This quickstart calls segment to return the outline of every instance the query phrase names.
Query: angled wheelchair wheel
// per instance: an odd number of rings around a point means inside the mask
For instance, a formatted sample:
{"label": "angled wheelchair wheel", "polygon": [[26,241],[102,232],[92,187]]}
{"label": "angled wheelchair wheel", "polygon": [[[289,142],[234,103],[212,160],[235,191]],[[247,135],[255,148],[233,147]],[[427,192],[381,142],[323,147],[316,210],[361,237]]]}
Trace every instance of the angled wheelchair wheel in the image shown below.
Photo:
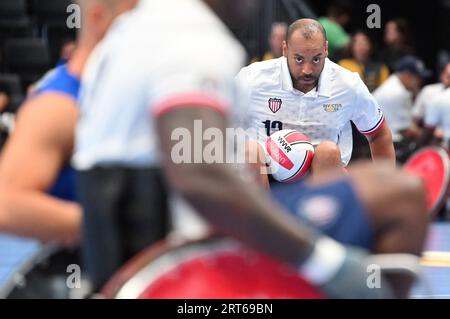
{"label": "angled wheelchair wheel", "polygon": [[200,241],[187,243],[175,246],[164,243],[148,249],[132,260],[117,273],[104,288],[101,294],[107,298],[130,299],[323,299],[323,295],[298,275],[294,269],[271,258],[257,253],[230,239],[211,237]]}
{"label": "angled wheelchair wheel", "polygon": [[444,206],[449,194],[450,172],[450,161],[448,153],[445,149],[438,147],[427,147],[418,151],[411,156],[405,164],[403,168],[405,171],[414,175],[422,177],[424,182],[427,195],[427,206],[430,214],[435,215]]}

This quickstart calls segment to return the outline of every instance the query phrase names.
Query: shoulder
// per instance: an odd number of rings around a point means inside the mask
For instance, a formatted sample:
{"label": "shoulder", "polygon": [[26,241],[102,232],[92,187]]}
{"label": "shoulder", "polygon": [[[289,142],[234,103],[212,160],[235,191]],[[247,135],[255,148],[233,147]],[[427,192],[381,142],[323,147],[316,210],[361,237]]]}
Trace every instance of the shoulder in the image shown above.
{"label": "shoulder", "polygon": [[254,63],[241,69],[238,76],[240,80],[246,84],[251,87],[263,87],[278,86],[280,83],[282,68],[282,61],[283,58],[275,59]]}
{"label": "shoulder", "polygon": [[[119,21],[115,21],[113,25],[91,55],[87,68],[93,73],[107,64],[109,69],[122,69],[130,66],[129,60],[135,61],[133,64],[141,70],[159,70],[161,65],[163,70],[167,71],[169,65],[176,65],[181,68],[188,68],[192,65],[205,64],[215,61],[217,69],[224,65],[231,65],[238,62],[241,67],[246,57],[245,50],[221,21],[200,1],[189,0],[185,1],[166,0],[168,1],[141,1],[135,9],[130,13],[121,17]],[[156,31],[149,36],[149,30]]]}
{"label": "shoulder", "polygon": [[353,91],[356,89],[360,89],[361,86],[365,86],[364,82],[361,79],[358,73],[349,70],[335,63],[328,59],[326,60],[323,72],[325,72],[325,76],[331,81],[334,88],[338,90],[349,91]]}
{"label": "shoulder", "polygon": [[20,109],[17,115],[17,121],[24,119],[34,120],[39,118],[40,125],[53,115],[58,114],[63,114],[69,110],[77,110],[77,104],[75,100],[69,96],[56,93],[58,92],[48,92],[48,93],[39,95],[34,98],[26,100],[24,104]]}
{"label": "shoulder", "polygon": [[219,70],[223,68],[231,70],[236,74],[244,63],[247,57],[246,51],[235,37],[231,33],[225,25],[216,17],[204,13],[198,22],[198,26],[193,26],[188,20],[183,28],[187,30],[186,35],[181,41],[174,36],[172,42],[175,50],[181,50],[177,54],[181,52],[186,53],[188,59],[201,64],[214,64],[213,68]]}
{"label": "shoulder", "polygon": [[46,72],[35,84],[36,88],[43,87],[41,86],[45,85],[54,79],[56,75],[60,70],[62,66],[61,66],[54,68]]}
{"label": "shoulder", "polygon": [[45,73],[38,81],[35,85],[36,91],[51,85],[57,82],[59,78],[63,75],[63,71],[65,67],[65,65],[61,65],[59,66],[54,68]]}
{"label": "shoulder", "polygon": [[435,99],[432,101],[435,101],[431,104],[436,104],[438,107],[443,108],[450,108],[450,89],[447,89]]}
{"label": "shoulder", "polygon": [[[184,64],[202,62],[206,64],[214,62],[217,70],[226,65],[230,68],[236,64],[242,66],[246,58],[246,53],[243,47],[226,26],[203,1],[186,0],[184,1],[171,0],[167,1],[157,1],[159,4],[151,4],[155,1],[142,1],[141,13],[136,19],[141,21],[141,25],[158,30],[153,38],[146,36],[147,30],[141,30],[141,36],[134,37],[138,41],[142,41],[142,34],[146,38],[144,46],[147,49],[154,49],[152,54],[157,57],[166,58],[158,55],[154,48],[163,45],[170,48],[170,57],[176,59],[180,57]],[[138,22],[133,22],[134,17],[128,17],[135,30],[138,26]],[[170,8],[170,15],[166,14]],[[167,53],[169,50],[161,50]],[[236,74],[240,69],[234,71]]]}
{"label": "shoulder", "polygon": [[53,94],[49,93],[37,97],[25,103],[20,109],[16,117],[15,127],[13,137],[18,145],[28,144],[26,145],[43,145],[47,146],[54,145],[70,145],[78,116],[78,109],[75,102],[67,96],[59,94]]}
{"label": "shoulder", "polygon": [[423,93],[426,94],[432,94],[439,91],[443,90],[444,88],[442,83],[433,83],[435,84],[430,84],[425,86],[422,90]]}
{"label": "shoulder", "polygon": [[376,89],[373,93],[376,98],[390,98],[401,97],[405,96],[405,92],[407,95],[408,93],[401,84],[399,80],[395,74],[389,77],[383,84]]}
{"label": "shoulder", "polygon": [[77,99],[80,85],[80,79],[68,71],[67,65],[62,65],[50,71],[38,82],[30,95],[30,98],[34,98],[40,95],[48,93],[56,93],[68,95],[71,99]]}

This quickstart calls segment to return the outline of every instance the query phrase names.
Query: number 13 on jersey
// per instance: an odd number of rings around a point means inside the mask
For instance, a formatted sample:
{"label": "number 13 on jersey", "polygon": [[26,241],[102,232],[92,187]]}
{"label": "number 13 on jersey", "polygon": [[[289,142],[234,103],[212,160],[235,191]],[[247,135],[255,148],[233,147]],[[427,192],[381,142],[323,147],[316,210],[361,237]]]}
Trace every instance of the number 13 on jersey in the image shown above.
{"label": "number 13 on jersey", "polygon": [[267,120],[262,122],[265,126],[267,136],[269,136],[276,131],[284,130],[283,129],[283,123],[279,121],[273,121]]}

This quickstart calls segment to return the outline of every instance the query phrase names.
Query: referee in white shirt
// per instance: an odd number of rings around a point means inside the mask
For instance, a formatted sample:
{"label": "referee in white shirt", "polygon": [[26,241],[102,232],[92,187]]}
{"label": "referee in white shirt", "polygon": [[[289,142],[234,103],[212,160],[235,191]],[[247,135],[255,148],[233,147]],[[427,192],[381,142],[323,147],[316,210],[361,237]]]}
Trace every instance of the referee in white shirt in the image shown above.
{"label": "referee in white shirt", "polygon": [[447,88],[440,96],[432,101],[429,106],[425,111],[424,126],[425,128],[418,145],[419,147],[423,146],[427,144],[431,141],[435,131],[437,127],[441,128],[443,132],[443,146],[448,150],[450,150],[450,88]]}
{"label": "referee in white shirt", "polygon": [[[354,122],[357,127],[369,140],[373,160],[389,160],[394,166],[395,156],[391,133],[378,104],[372,96],[358,74],[349,71],[328,60],[328,44],[325,31],[319,22],[311,19],[300,19],[289,27],[287,38],[283,46],[284,56],[278,59],[256,63],[242,69],[237,78],[240,85],[250,91],[251,101],[246,113],[246,125],[250,128],[258,130],[258,137],[260,141],[275,130],[288,129],[295,129],[307,135],[316,147],[312,168],[313,173],[342,167],[348,164],[352,151],[352,135],[350,121]],[[278,102],[277,107],[273,107],[273,100]]]}
{"label": "referee in white shirt", "polygon": [[399,61],[396,68],[396,72],[392,75],[379,87],[373,93],[375,98],[380,104],[391,127],[395,142],[407,142],[409,138],[415,138],[419,136],[419,132],[414,123],[413,116],[413,102],[414,98],[419,92],[425,78],[431,76],[431,71],[427,70],[423,62],[414,56],[406,56]]}
{"label": "referee in white shirt", "polygon": [[424,86],[417,97],[414,103],[413,110],[413,116],[416,122],[423,124],[425,114],[426,110],[432,103],[434,99],[439,98],[444,91],[450,87],[450,63],[447,63],[441,73],[440,78],[440,82]]}

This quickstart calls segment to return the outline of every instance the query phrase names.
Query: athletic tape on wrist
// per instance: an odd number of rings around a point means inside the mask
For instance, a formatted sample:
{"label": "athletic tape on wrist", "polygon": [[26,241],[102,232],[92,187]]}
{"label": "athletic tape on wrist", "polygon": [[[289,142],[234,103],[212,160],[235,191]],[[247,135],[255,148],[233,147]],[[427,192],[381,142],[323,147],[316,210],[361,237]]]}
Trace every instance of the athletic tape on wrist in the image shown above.
{"label": "athletic tape on wrist", "polygon": [[311,282],[311,283],[319,286],[324,284],[334,277],[344,263],[346,256],[346,250],[342,245],[330,238],[326,237],[321,237],[316,242],[315,247],[311,255],[306,262],[304,262],[300,268],[300,271],[303,277]]}

